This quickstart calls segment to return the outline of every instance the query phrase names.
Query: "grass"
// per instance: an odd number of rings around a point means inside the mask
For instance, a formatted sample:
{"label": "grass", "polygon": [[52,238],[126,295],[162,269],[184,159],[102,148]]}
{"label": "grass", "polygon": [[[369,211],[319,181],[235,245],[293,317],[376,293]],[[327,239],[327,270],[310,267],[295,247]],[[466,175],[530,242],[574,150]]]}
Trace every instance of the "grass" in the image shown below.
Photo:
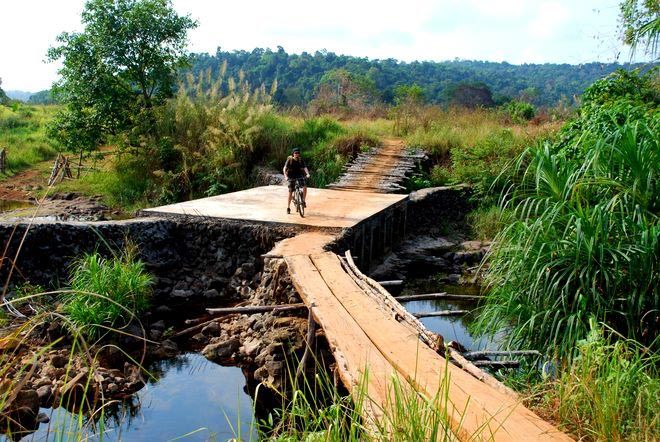
{"label": "grass", "polygon": [[509,210],[504,210],[497,205],[493,205],[488,207],[481,207],[474,210],[468,214],[468,221],[476,238],[482,240],[493,240],[501,230],[503,230],[513,219]]}
{"label": "grass", "polygon": [[46,126],[57,110],[58,106],[27,105],[17,104],[11,107],[0,106],[0,148],[7,148],[8,175],[0,175],[0,179],[6,178],[46,160],[53,158],[57,153],[58,145],[46,135]]}
{"label": "grass", "polygon": [[563,370],[558,379],[546,385],[545,408],[553,411],[555,418],[582,440],[607,441],[631,440],[636,441],[660,440],[660,379],[658,371],[660,364],[660,355],[642,347],[634,341],[625,339],[612,340],[592,321],[589,335],[577,345],[577,355],[570,366]]}
{"label": "grass", "polygon": [[98,337],[105,330],[126,325],[148,307],[153,278],[145,272],[144,264],[135,258],[135,248],[128,247],[122,256],[115,256],[109,259],[103,258],[98,252],[88,253],[79,258],[73,265],[70,279],[71,293],[64,296],[63,310],[72,323],[88,337]]}
{"label": "grass", "polygon": [[385,402],[370,398],[368,390],[370,372],[366,369],[361,371],[360,377],[350,393],[337,386],[331,375],[322,362],[314,359],[313,376],[295,377],[295,363],[287,365],[289,384],[293,386],[289,393],[279,392],[281,407],[277,408],[256,426],[260,439],[283,441],[305,440],[310,441],[348,441],[381,440],[403,441],[418,440],[436,440],[453,441],[458,440],[457,433],[469,440],[489,440],[493,438],[491,422],[484,422],[469,435],[463,425],[466,410],[458,409],[449,397],[451,377],[447,360],[438,392],[432,397],[427,397],[396,373],[384,381],[388,386]]}
{"label": "grass", "polygon": [[660,301],[657,266],[660,229],[658,222],[657,166],[660,160],[660,144],[651,125],[642,122],[620,124],[616,131],[594,137],[583,137],[590,145],[578,163],[550,150],[549,146],[530,150],[528,156],[521,158],[521,164],[530,163],[525,169],[525,180],[504,207],[511,210],[515,218],[496,238],[496,245],[489,254],[490,269],[486,280],[491,288],[476,328],[487,333],[503,327],[510,328],[509,343],[515,348],[554,349],[561,358],[570,357],[578,340],[586,338],[590,316],[605,322],[624,336],[641,340],[646,343],[656,342],[657,330],[654,323]]}

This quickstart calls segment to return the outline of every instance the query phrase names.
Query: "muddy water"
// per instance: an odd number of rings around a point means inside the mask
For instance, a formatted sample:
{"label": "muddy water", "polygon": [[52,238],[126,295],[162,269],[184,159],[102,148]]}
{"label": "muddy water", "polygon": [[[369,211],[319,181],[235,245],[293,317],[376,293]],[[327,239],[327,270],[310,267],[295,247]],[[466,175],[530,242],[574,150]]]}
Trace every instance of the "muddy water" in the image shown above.
{"label": "muddy water", "polygon": [[243,440],[256,440],[256,433],[253,427],[253,401],[245,391],[245,377],[240,368],[222,366],[212,363],[197,353],[189,353],[170,360],[162,361],[148,369],[158,379],[149,381],[147,385],[135,395],[123,403],[107,409],[103,422],[88,423],[83,432],[76,431],[76,421],[78,417],[61,408],[40,410],[50,416],[50,423],[42,423],[37,431],[21,440],[68,440],[81,439],[111,441],[125,440],[130,441],[164,441],[181,437],[187,441],[226,440],[239,437]]}

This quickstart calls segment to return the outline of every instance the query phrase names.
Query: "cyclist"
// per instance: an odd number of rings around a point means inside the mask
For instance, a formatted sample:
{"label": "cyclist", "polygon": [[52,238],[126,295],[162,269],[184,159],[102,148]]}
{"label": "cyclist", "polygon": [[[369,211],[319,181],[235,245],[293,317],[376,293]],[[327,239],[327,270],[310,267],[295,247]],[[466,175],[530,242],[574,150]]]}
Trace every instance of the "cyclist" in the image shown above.
{"label": "cyclist", "polygon": [[292,195],[295,188],[295,184],[296,180],[301,180],[301,184],[303,187],[303,206],[306,207],[306,199],[307,189],[305,179],[310,177],[308,169],[301,157],[300,149],[294,148],[292,151],[292,155],[288,157],[284,166],[283,171],[284,176],[288,183],[288,189],[287,214],[291,214],[290,207],[292,199]]}

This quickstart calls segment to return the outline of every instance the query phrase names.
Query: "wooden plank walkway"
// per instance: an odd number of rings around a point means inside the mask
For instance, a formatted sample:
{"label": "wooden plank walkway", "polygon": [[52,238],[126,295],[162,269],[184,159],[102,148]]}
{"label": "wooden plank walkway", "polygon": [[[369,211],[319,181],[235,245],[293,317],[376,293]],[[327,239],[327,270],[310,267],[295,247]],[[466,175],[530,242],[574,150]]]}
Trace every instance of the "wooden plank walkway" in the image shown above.
{"label": "wooden plank walkway", "polygon": [[448,400],[444,405],[453,432],[461,440],[481,439],[502,441],[537,440],[572,440],[536,415],[515,399],[486,385],[452,364],[423,343],[409,327],[397,321],[390,310],[365,294],[350,274],[345,272],[338,257],[334,253],[326,252],[310,255],[302,254],[285,257],[293,283],[306,304],[310,307],[317,322],[322,326],[337,361],[341,379],[354,395],[363,376],[367,373],[365,389],[368,400],[364,412],[368,419],[376,420],[382,418],[392,400],[393,377],[397,377],[405,389],[413,389],[423,397],[430,399],[443,392],[443,383],[448,392]]}

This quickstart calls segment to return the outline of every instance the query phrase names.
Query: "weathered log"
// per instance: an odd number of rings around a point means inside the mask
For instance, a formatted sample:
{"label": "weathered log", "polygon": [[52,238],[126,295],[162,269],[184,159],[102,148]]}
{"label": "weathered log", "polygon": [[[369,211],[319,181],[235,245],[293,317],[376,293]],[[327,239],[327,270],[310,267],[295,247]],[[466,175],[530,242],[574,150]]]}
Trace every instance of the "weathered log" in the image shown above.
{"label": "weathered log", "polygon": [[393,286],[398,286],[403,285],[404,280],[388,280],[384,281],[377,281],[377,283],[384,287]]}
{"label": "weathered log", "polygon": [[520,362],[516,360],[481,360],[477,361],[472,361],[473,364],[478,367],[484,366],[494,368],[515,368],[519,366]]}
{"label": "weathered log", "polygon": [[414,313],[413,315],[418,318],[429,317],[433,317],[456,316],[462,316],[470,312],[466,310],[442,310],[444,311],[426,312]]}
{"label": "weathered log", "polygon": [[461,368],[479,380],[505,394],[516,399],[519,398],[518,394],[511,389],[507,387],[491,375],[485,372],[473,364],[461,355],[461,353],[451,347],[451,343],[447,348],[449,355]]}
{"label": "weathered log", "polygon": [[413,295],[397,296],[393,297],[400,302],[404,302],[422,300],[447,299],[454,300],[460,300],[471,301],[478,300],[483,298],[482,296],[464,295],[453,294],[444,292],[438,293],[432,293]]}
{"label": "weathered log", "polygon": [[353,277],[355,281],[365,292],[369,296],[375,299],[380,303],[390,308],[398,321],[403,323],[416,332],[416,333],[425,344],[436,351],[440,350],[444,345],[442,337],[426,329],[423,324],[392,297],[392,295],[375,281],[362,273],[355,264],[351,255],[350,250],[345,252],[345,258],[341,261],[347,273]]}
{"label": "weathered log", "polygon": [[463,353],[463,356],[469,359],[476,359],[483,358],[489,356],[541,356],[541,352],[534,350],[514,350],[510,351],[490,350],[484,350],[480,351],[472,351]]}
{"label": "weathered log", "polygon": [[305,372],[308,359],[314,345],[316,327],[316,323],[313,316],[313,312],[314,302],[309,306],[308,321],[308,331],[305,343],[306,347],[302,357],[299,365],[296,371],[296,382],[298,383],[303,373]]}
{"label": "weathered log", "polygon": [[232,314],[253,314],[269,312],[276,312],[296,310],[306,308],[305,303],[297,303],[293,304],[268,305],[264,306],[247,306],[223,308],[207,308],[206,311],[211,314],[215,315]]}

